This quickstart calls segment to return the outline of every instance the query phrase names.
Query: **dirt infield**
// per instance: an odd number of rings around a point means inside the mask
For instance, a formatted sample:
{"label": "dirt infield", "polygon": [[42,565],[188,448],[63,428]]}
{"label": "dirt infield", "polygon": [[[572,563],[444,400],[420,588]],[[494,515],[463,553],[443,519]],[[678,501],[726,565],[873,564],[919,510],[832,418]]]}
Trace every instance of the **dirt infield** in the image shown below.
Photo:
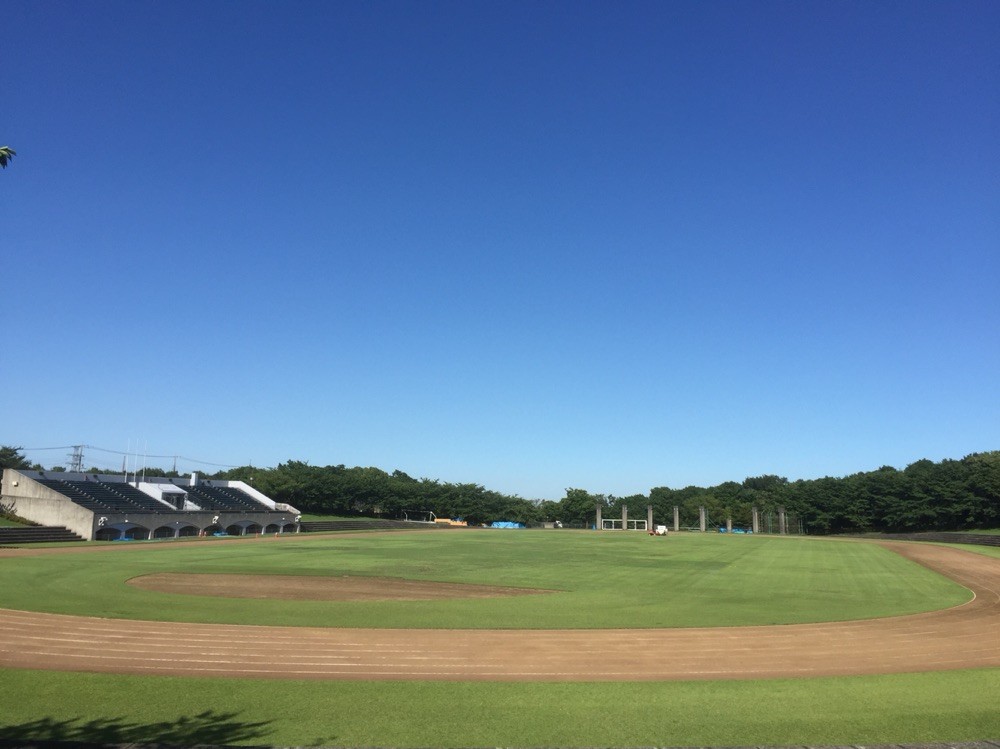
{"label": "dirt infield", "polygon": [[127,584],[143,589],[161,592],[219,597],[262,599],[336,601],[350,601],[437,600],[459,598],[491,598],[541,594],[554,592],[536,589],[408,580],[399,578],[343,576],[311,576],[216,574],[155,573],[128,579]]}
{"label": "dirt infield", "polygon": [[339,629],[224,625],[118,620],[0,610],[0,667],[115,673],[355,680],[565,681],[631,681],[805,677],[932,671],[1000,666],[1000,559],[931,544],[886,543],[888,548],[960,583],[976,593],[973,601],[959,607],[909,616],[851,622],[728,628],[581,630],[439,630]]}

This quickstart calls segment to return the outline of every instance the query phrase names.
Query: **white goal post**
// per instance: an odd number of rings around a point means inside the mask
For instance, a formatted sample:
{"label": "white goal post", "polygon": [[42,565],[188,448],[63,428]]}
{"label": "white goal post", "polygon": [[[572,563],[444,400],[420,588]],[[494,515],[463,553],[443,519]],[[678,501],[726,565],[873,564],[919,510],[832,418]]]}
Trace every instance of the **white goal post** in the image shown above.
{"label": "white goal post", "polygon": [[[626,530],[647,531],[647,520],[643,519],[627,519],[627,526]],[[623,521],[620,519],[602,519],[602,530],[623,530]]]}

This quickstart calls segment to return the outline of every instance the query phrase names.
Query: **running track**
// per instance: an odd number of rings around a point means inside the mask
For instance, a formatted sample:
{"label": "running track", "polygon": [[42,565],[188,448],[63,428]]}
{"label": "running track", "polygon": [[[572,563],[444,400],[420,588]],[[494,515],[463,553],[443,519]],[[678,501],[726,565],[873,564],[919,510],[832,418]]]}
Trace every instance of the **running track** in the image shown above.
{"label": "running track", "polygon": [[338,629],[200,624],[105,619],[0,609],[0,667],[111,673],[345,680],[557,681],[631,681],[800,677],[932,671],[1000,666],[1000,559],[931,544],[889,542],[883,545],[962,584],[976,594],[973,601],[951,609],[908,616],[849,622],[728,628],[588,630],[428,630]]}

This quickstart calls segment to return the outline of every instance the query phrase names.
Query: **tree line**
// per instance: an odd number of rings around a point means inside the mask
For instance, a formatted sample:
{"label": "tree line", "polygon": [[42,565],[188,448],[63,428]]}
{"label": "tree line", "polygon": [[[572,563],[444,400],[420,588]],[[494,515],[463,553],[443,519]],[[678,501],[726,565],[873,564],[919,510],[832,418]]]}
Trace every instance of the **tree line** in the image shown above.
{"label": "tree line", "polygon": [[[461,518],[472,525],[504,520],[528,524],[559,521],[568,526],[584,527],[593,524],[598,504],[605,518],[619,518],[625,505],[631,518],[646,518],[646,507],[652,505],[656,523],[672,524],[674,506],[679,508],[681,526],[698,526],[699,508],[705,507],[711,525],[724,525],[729,517],[736,527],[750,527],[752,506],[768,517],[783,507],[803,532],[813,534],[963,530],[1000,527],[1000,451],[971,454],[959,460],[919,460],[900,470],[889,466],[845,477],[790,481],[777,475],[750,477],[739,483],[730,481],[712,487],[652,488],[649,493],[618,497],[570,487],[560,500],[531,500],[494,491],[473,483],[452,483],[424,478],[416,479],[399,470],[390,473],[376,467],[313,466],[301,461],[289,461],[272,468],[246,466],[219,472],[206,478],[244,481],[275,500],[288,503],[309,514],[398,518],[432,512],[439,517]],[[15,447],[1,446],[0,467],[34,468]],[[146,476],[178,476],[170,471],[147,467]]]}
{"label": "tree line", "polygon": [[884,532],[947,531],[1000,528],[1000,451],[971,454],[959,460],[947,459],[937,463],[925,459],[914,462],[901,471],[889,466],[840,478],[829,477],[791,482],[775,474],[747,478],[741,483],[730,481],[708,488],[689,486],[682,489],[655,486],[648,495],[617,497],[590,494],[583,490],[569,489],[559,508],[571,522],[593,522],[595,504],[601,504],[604,518],[621,517],[622,504],[628,507],[629,517],[645,517],[646,506],[652,505],[657,522],[672,523],[674,507],[678,507],[682,527],[698,526],[699,508],[704,507],[711,525],[724,525],[729,518],[736,527],[750,527],[753,506],[765,516],[773,516],[781,508],[797,521],[798,528],[809,534]]}

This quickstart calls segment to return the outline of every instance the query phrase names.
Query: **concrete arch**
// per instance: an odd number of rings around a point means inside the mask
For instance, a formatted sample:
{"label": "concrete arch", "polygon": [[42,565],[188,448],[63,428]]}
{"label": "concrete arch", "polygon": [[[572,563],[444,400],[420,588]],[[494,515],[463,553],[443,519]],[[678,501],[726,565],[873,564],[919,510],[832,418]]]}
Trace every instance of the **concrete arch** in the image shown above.
{"label": "concrete arch", "polygon": [[150,528],[131,522],[126,521],[105,526],[99,528],[96,534],[97,540],[110,540],[114,541],[123,540],[148,540],[151,536]]}
{"label": "concrete arch", "polygon": [[261,533],[262,528],[261,524],[252,520],[243,519],[232,523],[225,528],[226,532],[230,535],[238,536],[249,535],[253,535]]}
{"label": "concrete arch", "polygon": [[196,526],[180,521],[176,520],[155,528],[151,537],[155,539],[161,539],[181,537],[190,537],[199,535],[200,531]]}

